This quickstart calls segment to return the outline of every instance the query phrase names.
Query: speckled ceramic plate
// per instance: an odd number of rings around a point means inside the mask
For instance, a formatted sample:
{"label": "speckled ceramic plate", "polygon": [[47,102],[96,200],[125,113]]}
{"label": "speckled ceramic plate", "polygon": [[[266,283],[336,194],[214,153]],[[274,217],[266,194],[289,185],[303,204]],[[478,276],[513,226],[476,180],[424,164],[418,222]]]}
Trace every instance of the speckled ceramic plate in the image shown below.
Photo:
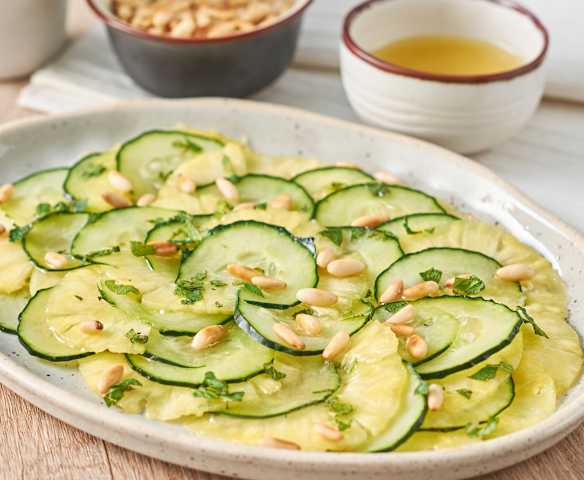
{"label": "speckled ceramic plate", "polygon": [[[525,196],[484,168],[469,160],[424,142],[288,108],[235,100],[203,99],[192,101],[155,101],[122,105],[67,115],[22,121],[0,128],[1,182],[10,181],[40,168],[71,164],[87,152],[103,149],[150,128],[170,127],[182,122],[203,129],[216,129],[234,137],[247,136],[256,150],[274,154],[290,153],[315,156],[327,162],[344,161],[358,162],[369,170],[389,169],[411,184],[417,185],[490,221],[496,221],[546,256],[560,272],[568,285],[571,298],[571,322],[582,335],[584,331],[584,241],[582,236],[534,204]],[[41,362],[27,355],[14,336],[0,334],[0,381],[45,411],[83,430],[126,448],[171,462],[217,473],[252,479],[306,480],[371,479],[457,479],[488,472],[519,462],[553,445],[577,426],[584,416],[584,383],[575,386],[555,414],[535,427],[478,445],[438,452],[371,454],[346,454],[282,451],[248,447],[196,437],[181,427],[155,422],[107,408],[85,388],[75,372]]]}

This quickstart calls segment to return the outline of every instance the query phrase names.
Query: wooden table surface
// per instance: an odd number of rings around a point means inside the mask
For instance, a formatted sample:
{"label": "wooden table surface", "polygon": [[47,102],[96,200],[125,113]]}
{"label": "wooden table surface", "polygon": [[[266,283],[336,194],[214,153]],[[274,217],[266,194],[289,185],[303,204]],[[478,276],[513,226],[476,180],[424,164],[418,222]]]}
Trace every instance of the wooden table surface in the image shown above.
{"label": "wooden table surface", "polygon": [[[133,479],[185,479],[220,480],[225,477],[195,471],[172,465],[131,452],[91,436],[49,416],[0,385],[0,479]],[[560,102],[546,101],[528,127],[521,135],[502,146],[477,158],[502,176],[529,192],[533,192],[533,197],[568,222],[584,232],[584,195],[580,184],[584,176],[584,107]],[[545,453],[508,469],[481,478],[481,480],[584,480],[584,425],[577,431]],[[312,84],[328,85],[332,82],[338,83],[337,72],[303,72],[298,64],[282,81],[259,95],[259,99],[302,106],[302,94],[297,95],[282,87],[310,77]],[[0,122],[39,114],[16,107],[16,98],[25,81],[0,83]],[[70,30],[74,35],[85,29],[93,20],[78,0],[74,4],[70,22]],[[350,119],[352,114],[347,106],[338,107],[337,103],[345,101],[331,96],[334,100],[328,109],[324,105],[320,110]]]}

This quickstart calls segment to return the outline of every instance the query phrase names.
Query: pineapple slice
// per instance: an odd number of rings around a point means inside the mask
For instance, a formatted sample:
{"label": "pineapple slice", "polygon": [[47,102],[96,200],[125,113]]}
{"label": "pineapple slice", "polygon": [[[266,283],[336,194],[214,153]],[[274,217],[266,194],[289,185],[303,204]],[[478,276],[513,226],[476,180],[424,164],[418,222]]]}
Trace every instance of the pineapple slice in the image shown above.
{"label": "pineapple slice", "polygon": [[30,279],[29,284],[30,297],[34,296],[39,290],[53,287],[59,283],[67,273],[66,271],[45,271],[38,269],[33,269]]}
{"label": "pineapple slice", "polygon": [[21,290],[26,284],[33,270],[32,264],[21,246],[20,242],[11,242],[5,237],[0,239],[0,294],[10,294]]}
{"label": "pineapple slice", "polygon": [[465,446],[480,443],[481,439],[477,437],[471,437],[466,434],[464,430],[455,430],[457,431],[447,432],[418,431],[396,451],[401,452],[428,451],[435,450],[440,450]]}

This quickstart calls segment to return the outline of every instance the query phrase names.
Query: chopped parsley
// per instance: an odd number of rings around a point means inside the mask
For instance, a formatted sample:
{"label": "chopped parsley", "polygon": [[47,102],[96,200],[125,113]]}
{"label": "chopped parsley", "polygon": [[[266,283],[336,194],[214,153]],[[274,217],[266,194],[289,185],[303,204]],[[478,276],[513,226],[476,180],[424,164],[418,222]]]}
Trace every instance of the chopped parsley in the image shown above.
{"label": "chopped parsley", "polygon": [[9,235],[9,240],[10,242],[14,242],[21,241],[24,237],[30,230],[32,226],[28,224],[26,225],[20,226],[16,225],[10,230]]}
{"label": "chopped parsley", "polygon": [[425,281],[433,281],[437,283],[439,283],[441,279],[443,274],[442,271],[438,270],[433,267],[423,272],[419,273],[420,277]]}
{"label": "chopped parsley", "polygon": [[268,206],[266,202],[261,202],[256,204],[255,203],[254,209],[259,210],[266,210]]}
{"label": "chopped parsley", "polygon": [[51,213],[80,213],[85,211],[87,206],[87,200],[83,199],[81,200],[75,200],[68,202],[61,201],[56,203],[55,205],[48,204],[50,203],[42,202],[36,205],[35,211],[35,215],[37,219],[43,218]]}
{"label": "chopped parsley", "polygon": [[322,231],[321,230],[320,235],[328,239],[332,242],[338,246],[342,246],[341,245],[343,241],[343,231],[340,229],[328,228]]}
{"label": "chopped parsley", "polygon": [[487,436],[493,433],[498,425],[499,419],[495,416],[489,419],[486,423],[482,424],[470,423],[465,426],[465,431],[468,436],[473,437],[482,437]]}
{"label": "chopped parsley", "polygon": [[469,378],[480,381],[486,381],[491,380],[496,377],[497,372],[500,369],[509,374],[513,373],[513,366],[505,362],[502,362],[498,364],[491,364],[487,365],[476,372]]}
{"label": "chopped parsley", "polygon": [[284,379],[286,376],[286,374],[280,371],[273,367],[273,365],[272,365],[265,367],[265,373],[271,377],[274,380],[278,381]]}
{"label": "chopped parsley", "polygon": [[181,149],[183,154],[187,153],[199,153],[203,150],[199,145],[195,143],[188,138],[184,136],[183,140],[175,140],[172,144],[173,147]]}
{"label": "chopped parsley", "polygon": [[474,275],[469,276],[471,277],[456,277],[454,281],[453,289],[455,294],[470,295],[478,294],[478,293],[485,289],[485,283],[478,277]]}
{"label": "chopped parsley", "polygon": [[181,304],[193,304],[203,299],[204,291],[204,283],[207,277],[207,272],[198,272],[196,276],[189,280],[179,280],[176,282],[175,295],[182,297]]}
{"label": "chopped parsley", "polygon": [[126,334],[126,336],[130,341],[133,344],[145,344],[149,341],[149,336],[133,329],[130,329]]}
{"label": "chopped parsley", "polygon": [[383,305],[383,309],[385,310],[392,315],[396,313],[403,308],[408,305],[408,302],[403,300],[397,300],[399,301],[390,302]]}
{"label": "chopped parsley", "polygon": [[367,234],[369,234],[368,229],[356,227],[350,230],[351,241],[355,241],[361,238]]}
{"label": "chopped parsley", "polygon": [[240,285],[241,287],[257,296],[264,297],[263,293],[260,288],[250,283],[246,282],[237,282],[237,285]]}
{"label": "chopped parsley", "polygon": [[39,218],[43,217],[49,214],[51,210],[51,206],[49,203],[45,203],[43,202],[36,205],[35,214],[38,219]]}
{"label": "chopped parsley", "polygon": [[130,245],[132,254],[137,257],[142,257],[154,254],[156,250],[155,246],[146,244],[138,241],[131,241]]}
{"label": "chopped parsley", "polygon": [[456,390],[457,393],[467,399],[470,399],[472,395],[472,390],[461,388]]}
{"label": "chopped parsley", "polygon": [[525,324],[530,324],[533,329],[535,335],[544,337],[549,339],[549,337],[545,331],[538,325],[533,317],[529,315],[524,307],[519,307],[518,309],[522,319]]}
{"label": "chopped parsley", "polygon": [[105,403],[109,407],[118,403],[123,397],[126,391],[133,390],[135,387],[143,385],[137,380],[132,378],[130,378],[112,386],[103,398]]}
{"label": "chopped parsley", "polygon": [[352,419],[347,417],[354,412],[354,408],[351,404],[343,402],[338,401],[335,397],[331,399],[327,400],[327,404],[333,416],[335,422],[339,431],[344,431],[350,428],[352,423]]}
{"label": "chopped parsley", "polygon": [[216,378],[215,374],[212,372],[206,372],[202,383],[200,387],[193,391],[193,396],[210,400],[221,399],[231,401],[242,401],[245,392],[241,391],[235,392],[229,392],[229,388],[227,383]]}
{"label": "chopped parsley", "polygon": [[227,286],[227,283],[219,279],[209,280],[209,284],[214,287],[218,287],[216,288]]}
{"label": "chopped parsley", "polygon": [[128,295],[132,294],[139,295],[140,291],[135,287],[131,285],[127,284],[119,284],[114,280],[109,279],[104,282],[104,284],[109,290],[118,295]]}
{"label": "chopped parsley", "polygon": [[106,171],[106,167],[102,165],[94,163],[88,163],[83,170],[81,174],[81,176],[85,178],[89,178],[96,177],[101,175]]}

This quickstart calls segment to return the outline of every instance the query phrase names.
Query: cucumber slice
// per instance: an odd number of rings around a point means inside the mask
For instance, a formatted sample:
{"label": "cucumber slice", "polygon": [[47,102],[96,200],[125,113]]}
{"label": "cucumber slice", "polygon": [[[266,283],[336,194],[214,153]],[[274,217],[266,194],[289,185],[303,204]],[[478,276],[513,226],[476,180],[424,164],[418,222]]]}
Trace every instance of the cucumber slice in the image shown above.
{"label": "cucumber slice", "polygon": [[[444,284],[447,280],[459,275],[472,274],[484,281],[485,289],[469,295],[474,296],[479,295],[484,298],[493,300],[511,307],[515,307],[523,304],[524,300],[519,284],[498,279],[494,274],[502,266],[498,261],[479,252],[455,248],[431,248],[405,255],[379,275],[375,284],[375,292],[376,298],[380,298],[384,291],[395,279],[402,279],[406,288],[414,285],[422,281],[421,273],[433,268],[442,272],[440,283]],[[452,293],[451,289],[446,289],[445,293]]]}
{"label": "cucumber slice", "polygon": [[[359,298],[355,298],[351,306],[342,310],[332,308],[310,309],[311,313],[317,315],[321,326],[321,332],[316,336],[308,336],[296,327],[295,318],[296,314],[306,312],[306,308],[298,306],[285,310],[266,308],[246,301],[247,293],[240,290],[234,318],[236,323],[253,338],[262,344],[272,349],[298,356],[316,355],[322,352],[332,337],[340,331],[345,331],[351,335],[363,327],[370,318],[371,310],[369,306],[361,302]],[[283,323],[295,330],[306,347],[298,350],[287,343],[274,332],[273,328],[276,323]]]}
{"label": "cucumber slice", "polygon": [[65,271],[54,271],[50,272],[43,270],[38,269],[34,269],[30,277],[29,286],[30,297],[40,290],[53,287],[57,285],[63,278],[67,272]]}
{"label": "cucumber slice", "polygon": [[147,345],[146,356],[132,355],[127,356],[132,368],[145,377],[153,381],[169,385],[196,387],[203,382],[206,372],[213,372],[219,380],[230,382],[241,381],[252,377],[264,371],[266,365],[272,362],[274,352],[254,341],[234,324],[229,324],[226,338],[216,345],[201,351],[195,351],[191,346],[192,337],[165,337],[152,334]]}
{"label": "cucumber slice", "polygon": [[238,285],[225,269],[227,264],[236,263],[259,269],[268,275],[284,280],[288,286],[284,289],[251,296],[251,300],[260,305],[276,308],[281,308],[297,304],[296,293],[300,288],[315,286],[318,281],[318,277],[313,250],[303,241],[294,237],[283,228],[254,221],[239,221],[228,225],[221,225],[211,230],[189,257],[184,260],[179,271],[178,281],[187,281],[205,276],[217,285],[215,289],[206,289],[201,302],[211,305],[219,301],[223,306],[228,305],[234,312]]}
{"label": "cucumber slice", "polygon": [[46,321],[46,309],[49,297],[51,293],[51,289],[45,289],[39,291],[31,298],[26,306],[19,316],[19,322],[17,332],[21,343],[31,355],[50,361],[57,362],[67,361],[82,358],[93,354],[78,348],[70,348],[56,337]]}
{"label": "cucumber slice", "polygon": [[335,250],[338,257],[354,257],[364,262],[367,267],[365,274],[369,284],[373,284],[380,272],[393,263],[403,255],[399,242],[394,237],[379,231],[358,227],[332,227],[321,231],[317,238],[317,246],[318,250],[329,247]]}
{"label": "cucumber slice", "polygon": [[62,186],[68,172],[68,168],[55,168],[36,172],[13,183],[14,191],[10,200],[1,205],[2,211],[12,220],[19,225],[27,224],[34,220],[36,215],[36,208],[39,203],[46,203],[52,205],[60,201],[65,200]]}
{"label": "cucumber slice", "polygon": [[[439,410],[429,412],[420,430],[439,431],[449,431],[464,428],[468,423],[477,424],[486,422],[491,418],[497,416],[511,405],[515,397],[515,386],[512,378],[510,375],[492,394],[478,403],[471,401],[469,407],[453,411],[443,408]],[[455,395],[460,395],[459,392],[446,391],[444,396]],[[470,393],[471,397],[468,400],[472,399],[472,393]]]}
{"label": "cucumber slice", "polygon": [[449,214],[443,213],[420,213],[416,214],[407,215],[393,219],[377,227],[378,230],[381,230],[399,237],[400,236],[428,233],[433,233],[437,227],[449,224],[454,221],[460,220],[459,218]]}
{"label": "cucumber slice", "polygon": [[300,409],[323,402],[336,392],[340,386],[340,377],[333,365],[317,357],[307,358],[299,358],[281,354],[277,354],[271,367],[271,371],[285,376],[277,381],[268,374],[261,374],[241,384],[234,384],[230,390],[245,392],[242,401],[227,403],[226,407],[218,412],[228,416],[250,418],[267,418],[287,414]]}
{"label": "cucumber slice", "polygon": [[346,167],[326,166],[302,172],[293,178],[294,181],[303,187],[311,195],[313,199],[318,200],[340,189],[351,185],[365,183],[374,181],[374,178],[362,170],[355,168]]}
{"label": "cucumber slice", "polygon": [[[71,244],[78,232],[82,229],[89,219],[89,215],[84,213],[52,213],[33,223],[31,229],[25,236],[22,242],[23,248],[33,263],[38,267],[47,271],[62,271],[71,270],[85,265],[88,263],[70,255]],[[61,268],[56,268],[50,265],[46,262],[45,255],[49,252],[57,252],[65,254],[68,258],[68,262],[66,266]]]}
{"label": "cucumber slice", "polygon": [[[416,365],[426,362],[446,351],[454,342],[459,332],[460,324],[456,317],[447,311],[439,308],[434,309],[416,309],[416,316],[410,324],[415,327],[417,335],[421,336],[425,340],[428,350],[427,356],[422,360],[416,361],[408,352],[406,346],[406,338],[400,337],[400,353],[403,358]],[[377,307],[373,317],[376,321],[384,322],[395,313],[393,309],[394,305],[390,303]]]}
{"label": "cucumber slice", "polygon": [[378,452],[393,451],[405,442],[416,432],[426,416],[427,410],[427,395],[422,387],[424,386],[424,382],[411,365],[408,365],[408,370],[409,376],[408,387],[403,396],[400,410],[396,417],[390,423],[383,432],[379,434],[362,449],[369,452]]}
{"label": "cucumber slice", "polygon": [[18,318],[19,314],[26,305],[30,297],[27,290],[25,289],[10,295],[0,294],[0,331],[8,333],[17,334]]}
{"label": "cucumber slice", "polygon": [[189,335],[193,335],[203,328],[210,325],[215,325],[224,323],[230,319],[232,315],[210,314],[200,314],[188,312],[179,312],[159,309],[159,310],[151,309],[141,303],[138,298],[132,295],[120,295],[100,284],[99,288],[100,294],[105,300],[115,307],[121,310],[127,316],[141,321],[150,325],[159,330],[162,335],[172,336]]}
{"label": "cucumber slice", "polygon": [[328,195],[317,203],[315,211],[315,218],[323,226],[344,226],[351,225],[353,221],[362,216],[382,213],[394,217],[417,213],[445,213],[443,209],[435,198],[423,192],[408,187],[397,185],[390,185],[379,183],[368,183],[349,186]]}
{"label": "cucumber slice", "polygon": [[416,367],[417,372],[425,379],[431,379],[442,378],[450,374],[467,369],[481,362],[511,343],[520,330],[522,324],[522,320],[518,313],[503,305],[490,300],[485,300],[479,297],[474,298],[449,296],[420,299],[413,303],[417,315],[436,320],[438,313],[446,312],[457,319],[460,326],[457,337],[451,346],[443,353],[428,361],[423,362]]}
{"label": "cucumber slice", "polygon": [[87,203],[86,210],[90,212],[103,212],[111,209],[111,206],[103,200],[102,194],[112,190],[107,173],[116,168],[115,162],[116,154],[115,150],[110,151],[90,154],[84,157],[71,167],[65,180],[63,187],[66,193],[72,198],[76,200],[85,200]]}
{"label": "cucumber slice", "polygon": [[147,232],[152,228],[153,222],[164,221],[176,216],[180,212],[152,207],[127,207],[108,211],[103,213],[93,221],[89,222],[84,228],[79,231],[72,242],[71,253],[78,257],[82,257],[117,246],[127,245],[132,241],[143,241]]}
{"label": "cucumber slice", "polygon": [[[240,197],[239,201],[243,203],[251,202],[256,203],[267,203],[275,197],[281,194],[289,194],[292,200],[292,206],[291,210],[304,212],[311,216],[313,212],[314,206],[313,200],[303,187],[292,181],[279,177],[260,174],[249,174],[241,177],[230,177],[230,179],[236,186]],[[213,183],[199,189],[195,195],[206,208],[209,209],[206,213],[210,213],[218,209],[220,205],[224,202],[224,198]]]}
{"label": "cucumber slice", "polygon": [[224,144],[220,139],[179,131],[152,130],[141,134],[123,144],[116,155],[117,169],[132,182],[134,196],[139,197],[146,193],[155,193],[162,184],[166,176],[173,171],[182,163],[203,152],[222,148]]}

